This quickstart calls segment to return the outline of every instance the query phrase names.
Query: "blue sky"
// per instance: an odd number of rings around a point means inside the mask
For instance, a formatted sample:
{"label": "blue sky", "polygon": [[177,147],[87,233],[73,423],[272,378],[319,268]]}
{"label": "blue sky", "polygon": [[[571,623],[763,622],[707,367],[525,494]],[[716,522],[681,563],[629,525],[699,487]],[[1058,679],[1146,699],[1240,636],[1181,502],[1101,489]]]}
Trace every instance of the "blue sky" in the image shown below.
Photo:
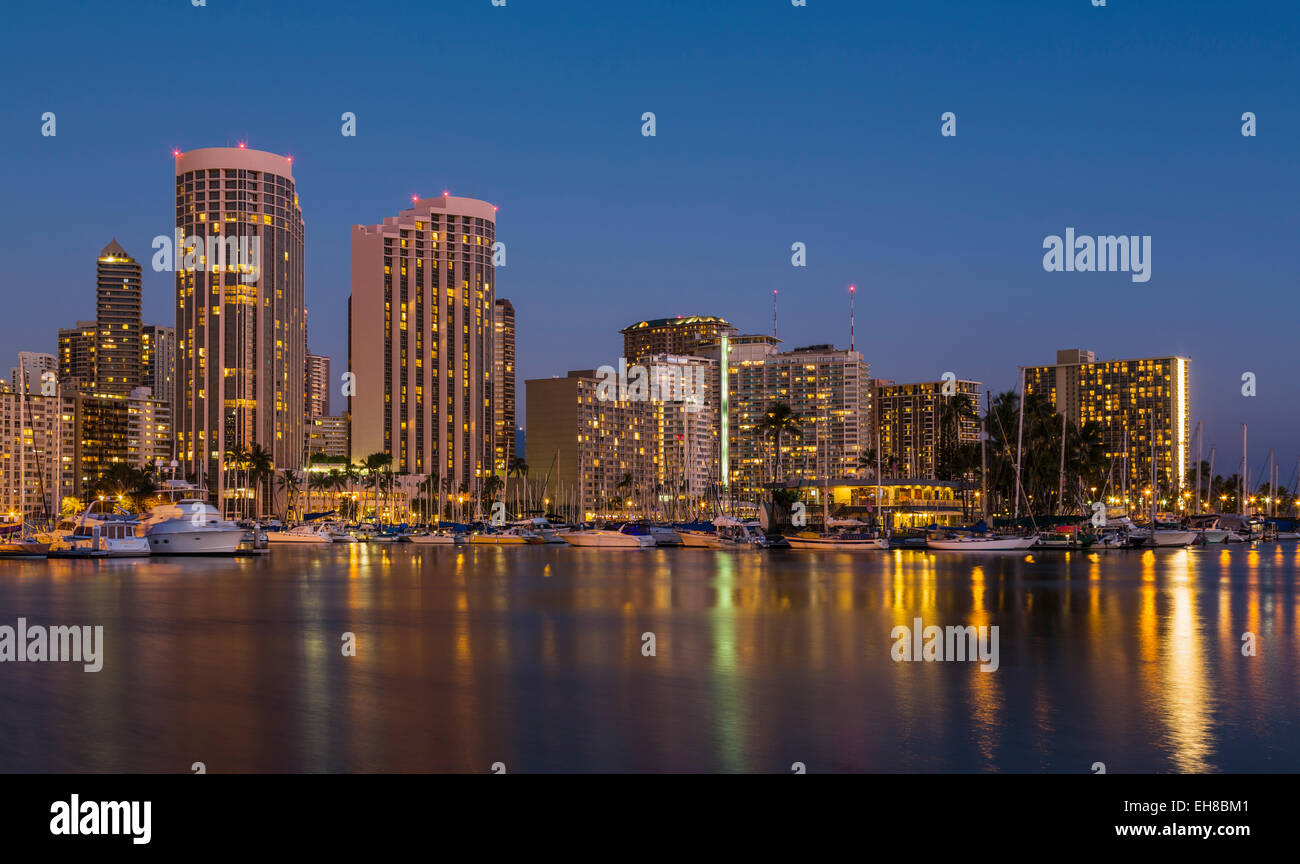
{"label": "blue sky", "polygon": [[[292,155],[306,225],[311,348],[345,369],[350,226],[391,216],[413,196],[451,192],[493,201],[509,256],[497,287],[518,309],[520,381],[615,361],[621,327],[643,318],[695,313],[724,315],[746,331],[770,332],[772,289],[781,291],[780,335],[790,345],[848,341],[846,285],[858,285],[857,343],[878,377],[923,381],[950,370],[1006,390],[1022,364],[1052,361],[1056,348],[1089,347],[1105,358],[1181,353],[1193,358],[1194,412],[1224,461],[1239,459],[1240,423],[1250,423],[1254,465],[1273,446],[1285,467],[1296,464],[1300,387],[1295,371],[1298,102],[1297,7],[1256,2],[949,2],[660,2],[396,2],[158,1],[25,4],[7,10],[0,172],[6,313],[0,321],[0,351],[53,350],[57,328],[94,314],[94,254],[113,237],[144,261],[154,236],[172,231],[172,151],[239,143]],[[1045,273],[1042,239],[1070,227],[1082,234],[1152,235],[1152,280],[1137,284],[1121,273]],[[145,273],[146,320],[172,323],[172,283],[166,274]],[[808,267],[790,266],[792,242],[808,244]],[[957,137],[940,136],[940,114],[957,113]],[[358,115],[356,138],[339,135],[343,111]],[[40,136],[42,112],[57,113],[57,137]],[[1242,372],[1257,374],[1258,396],[1240,396]],[[1258,136],[1241,136],[1242,112],[1257,114]],[[657,136],[641,136],[642,112],[657,114]]]}

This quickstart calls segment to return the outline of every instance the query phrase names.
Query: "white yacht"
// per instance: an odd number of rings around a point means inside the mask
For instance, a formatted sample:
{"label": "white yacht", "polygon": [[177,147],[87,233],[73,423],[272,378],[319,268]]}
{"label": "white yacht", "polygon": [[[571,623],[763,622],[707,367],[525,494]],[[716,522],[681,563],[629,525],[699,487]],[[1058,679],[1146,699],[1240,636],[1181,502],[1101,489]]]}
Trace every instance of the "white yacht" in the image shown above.
{"label": "white yacht", "polygon": [[627,524],[615,529],[600,529],[573,531],[560,535],[565,542],[573,546],[592,547],[640,548],[651,548],[657,545],[655,540],[650,534],[637,534],[629,533]]}
{"label": "white yacht", "polygon": [[458,535],[453,532],[440,530],[428,533],[408,535],[406,539],[408,542],[419,545],[454,545],[462,541],[457,538],[464,535]]}
{"label": "white yacht", "polygon": [[285,531],[270,532],[266,535],[270,544],[307,543],[327,544],[335,542],[334,533],[329,527],[321,524],[309,524],[295,527]]}
{"label": "white yacht", "polygon": [[717,537],[720,542],[720,548],[737,548],[766,549],[772,545],[762,530],[760,524],[757,520],[742,521],[728,516],[720,516],[713,521]]}
{"label": "white yacht", "polygon": [[165,503],[154,506],[144,521],[145,535],[154,555],[230,555],[236,551],[244,537],[244,530],[234,523],[224,519],[214,506],[208,503],[205,491],[179,480],[168,480],[162,489],[172,499]]}
{"label": "white yacht", "polygon": [[146,557],[150,555],[150,544],[141,531],[140,523],[136,519],[101,515],[97,517],[91,516],[89,509],[72,532],[57,539],[49,548],[48,557],[55,558]]}
{"label": "white yacht", "polygon": [[1015,551],[1029,549],[1038,541],[1037,535],[1023,536],[987,534],[986,535],[950,536],[939,539],[927,539],[927,548],[948,551],[962,551],[966,552],[989,551]]}

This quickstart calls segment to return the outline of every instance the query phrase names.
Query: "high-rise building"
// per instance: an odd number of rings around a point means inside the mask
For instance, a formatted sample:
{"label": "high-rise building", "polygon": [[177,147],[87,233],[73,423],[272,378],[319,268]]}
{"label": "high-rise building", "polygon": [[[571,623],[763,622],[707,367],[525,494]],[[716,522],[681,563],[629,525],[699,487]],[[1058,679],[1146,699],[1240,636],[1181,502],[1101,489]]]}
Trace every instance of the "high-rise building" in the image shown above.
{"label": "high-rise building", "polygon": [[328,416],[330,405],[330,357],[323,355],[317,355],[309,352],[306,359],[305,413],[306,419]]}
{"label": "high-rise building", "polygon": [[654,483],[652,431],[654,427],[652,404],[647,400],[615,399],[602,401],[598,391],[602,380],[595,370],[576,370],[563,377],[526,380],[527,426],[534,471],[549,478],[542,493],[549,501],[549,508],[574,507],[586,519],[626,511],[626,501],[637,490],[644,490]]}
{"label": "high-rise building", "polygon": [[308,422],[309,435],[308,448],[309,457],[321,454],[331,457],[348,457],[348,421],[346,416],[314,416]]}
{"label": "high-rise building", "polygon": [[275,469],[294,469],[302,464],[305,435],[306,312],[304,290],[304,224],[289,157],[240,147],[201,149],[178,154],[176,160],[176,382],[178,391],[174,419],[181,472],[195,474],[198,481],[226,498],[225,454],[235,448],[250,449],[257,444],[271,453]]}
{"label": "high-rise building", "polygon": [[697,356],[652,355],[630,370],[616,372],[612,369],[570,371],[565,378],[535,379],[526,382],[529,439],[537,473],[552,478],[543,494],[561,506],[572,507],[584,518],[633,512],[654,514],[662,518],[690,518],[707,499],[719,473],[717,377],[717,361]]}
{"label": "high-rise building", "polygon": [[506,477],[515,456],[515,345],[516,327],[514,307],[508,299],[501,298],[494,302],[494,391],[494,472],[502,477]]}
{"label": "high-rise building", "polygon": [[127,461],[132,465],[156,464],[158,460],[171,461],[172,451],[171,405],[164,400],[153,396],[149,387],[137,387],[127,400]]}
{"label": "high-rise building", "polygon": [[736,335],[739,330],[720,317],[703,315],[694,315],[645,320],[629,326],[620,331],[624,337],[624,356],[629,364],[639,363],[651,356],[663,354],[676,355],[695,354],[700,349],[716,341],[719,337]]}
{"label": "high-rise building", "polygon": [[58,514],[62,484],[64,431],[63,400],[58,396],[42,396],[39,387],[32,393],[25,394],[17,392],[0,394],[0,512],[30,519]]}
{"label": "high-rise building", "polygon": [[59,380],[65,390],[93,390],[96,378],[96,356],[97,324],[93,321],[79,321],[74,328],[61,328],[58,332],[58,366]]}
{"label": "high-rise building", "polygon": [[95,356],[95,386],[99,392],[126,395],[141,384],[141,266],[113,239],[99,254],[97,261],[96,343]]}
{"label": "high-rise building", "polygon": [[485,201],[447,196],[415,200],[412,206],[376,225],[353,227],[351,294],[349,301],[349,370],[355,377],[355,393],[349,397],[352,457],[357,459],[378,451],[393,455],[392,470],[448,478],[473,490],[493,472],[495,419],[494,278],[495,207]]}
{"label": "high-rise building", "polygon": [[1151,434],[1154,423],[1157,485],[1169,493],[1183,488],[1190,460],[1190,359],[1176,355],[1141,359],[1098,361],[1093,351],[1072,349],[1058,351],[1056,364],[1024,368],[1024,391],[1027,398],[1039,393],[1048,399],[1056,411],[1075,424],[1095,423],[1099,428],[1108,458],[1127,458],[1132,483],[1150,486],[1152,441]]}
{"label": "high-rise building", "polygon": [[[769,483],[814,484],[856,475],[861,456],[870,449],[871,393],[868,365],[859,352],[836,349],[827,343],[781,352],[777,347],[779,340],[769,336],[741,336],[724,338],[699,350],[706,356],[718,357],[724,344],[727,352],[727,381],[724,389],[719,381],[720,420],[724,415],[728,492],[734,498],[747,498]],[[778,441],[763,430],[764,417],[777,403],[789,406],[797,432],[785,432]]]}
{"label": "high-rise building", "polygon": [[161,401],[171,409],[175,405],[176,391],[176,344],[174,327],[144,324],[141,333],[141,371],[142,385],[149,388],[153,397]]}
{"label": "high-rise building", "polygon": [[[952,405],[952,399],[959,394],[967,397],[971,414],[950,413],[957,434],[951,443],[958,445],[979,442],[980,382],[965,380],[940,381],[900,384],[891,381],[877,380],[873,382],[873,430],[868,449],[880,448],[879,461],[884,479],[953,480],[960,478],[938,475],[945,473],[941,451],[945,443],[942,428],[946,406]],[[943,389],[951,382],[951,395],[945,395]]]}

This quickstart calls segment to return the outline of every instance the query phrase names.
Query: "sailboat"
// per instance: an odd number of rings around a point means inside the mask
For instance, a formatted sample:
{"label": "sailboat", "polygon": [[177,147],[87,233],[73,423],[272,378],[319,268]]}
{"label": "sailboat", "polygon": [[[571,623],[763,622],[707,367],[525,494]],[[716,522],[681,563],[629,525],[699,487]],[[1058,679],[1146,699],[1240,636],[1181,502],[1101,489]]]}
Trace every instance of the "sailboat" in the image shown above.
{"label": "sailboat", "polygon": [[1132,545],[1153,546],[1158,548],[1171,547],[1185,547],[1193,543],[1199,536],[1199,532],[1161,524],[1157,519],[1157,498],[1158,492],[1156,466],[1155,431],[1154,412],[1151,416],[1150,451],[1151,471],[1151,493],[1150,526],[1146,528],[1135,528],[1130,531],[1130,539]]}

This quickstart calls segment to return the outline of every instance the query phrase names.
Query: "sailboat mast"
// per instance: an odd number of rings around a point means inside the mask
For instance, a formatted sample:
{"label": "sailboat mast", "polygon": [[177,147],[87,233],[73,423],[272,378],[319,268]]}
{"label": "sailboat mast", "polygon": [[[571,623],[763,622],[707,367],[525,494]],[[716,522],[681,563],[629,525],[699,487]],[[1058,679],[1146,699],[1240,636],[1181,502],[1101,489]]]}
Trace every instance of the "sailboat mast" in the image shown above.
{"label": "sailboat mast", "polygon": [[1155,430],[1155,417],[1154,412],[1151,412],[1150,446],[1151,456],[1151,506],[1150,517],[1152,530],[1154,531],[1156,523],[1156,503],[1158,491],[1157,486],[1156,463]]}
{"label": "sailboat mast", "polygon": [[1243,423],[1242,432],[1242,452],[1241,475],[1239,479],[1239,487],[1240,509],[1242,517],[1246,515],[1246,501],[1245,496],[1246,490],[1247,452],[1247,425]]}
{"label": "sailboat mast", "polygon": [[980,430],[981,456],[981,516],[986,522],[988,517],[987,490],[986,480],[987,476],[987,444],[988,432],[987,425],[988,415],[991,410],[990,395],[986,390],[986,414]]}
{"label": "sailboat mast", "polygon": [[1024,387],[1025,379],[1025,369],[1021,366],[1018,432],[1016,463],[1016,474],[1014,516],[1018,521],[1020,510],[1021,482],[1021,467],[1023,436],[1024,407],[1025,399]]}
{"label": "sailboat mast", "polygon": [[[1212,497],[1212,493],[1214,474],[1214,466],[1217,448],[1212,446],[1211,450],[1209,468],[1209,476],[1207,490],[1207,497]],[[1213,500],[1209,501],[1213,506]],[[1218,512],[1216,508],[1215,512]]]}
{"label": "sailboat mast", "polygon": [[1203,433],[1203,427],[1202,422],[1198,421],[1196,433],[1197,441],[1196,472],[1195,514],[1199,516],[1201,511],[1201,476]]}
{"label": "sailboat mast", "polygon": [[1062,413],[1062,420],[1060,460],[1060,464],[1058,484],[1058,496],[1057,501],[1058,513],[1064,513],[1063,495],[1065,471],[1066,429],[1066,418],[1064,413]]}

